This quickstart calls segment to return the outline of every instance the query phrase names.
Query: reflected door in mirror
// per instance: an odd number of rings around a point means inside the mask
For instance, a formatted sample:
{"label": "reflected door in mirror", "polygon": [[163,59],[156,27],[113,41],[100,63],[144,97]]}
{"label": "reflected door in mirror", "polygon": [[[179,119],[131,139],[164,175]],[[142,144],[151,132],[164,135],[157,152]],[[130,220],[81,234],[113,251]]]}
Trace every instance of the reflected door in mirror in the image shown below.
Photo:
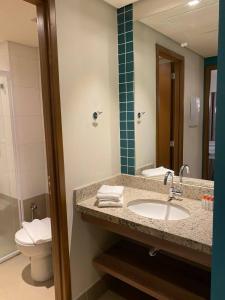
{"label": "reflected door in mirror", "polygon": [[159,107],[158,118],[159,122],[158,131],[158,143],[159,147],[158,152],[158,165],[163,166],[170,169],[173,169],[173,157],[172,153],[173,149],[173,129],[172,131],[173,126],[171,126],[173,122],[173,104],[174,100],[173,97],[172,74],[172,68],[173,70],[172,62],[165,60],[161,59],[159,65]]}
{"label": "reflected door in mirror", "polygon": [[162,166],[175,171],[175,175],[179,173],[179,169],[183,162],[183,88],[182,90],[183,82],[183,58],[174,52],[158,45],[157,46],[157,75],[156,79],[157,91],[157,151],[156,149],[157,157],[157,167]]}
{"label": "reflected door in mirror", "polygon": [[216,113],[216,103],[217,81],[217,65],[206,66],[205,77],[205,100],[204,123],[204,141],[203,162],[203,179],[214,180],[214,173],[215,151],[215,135]]}

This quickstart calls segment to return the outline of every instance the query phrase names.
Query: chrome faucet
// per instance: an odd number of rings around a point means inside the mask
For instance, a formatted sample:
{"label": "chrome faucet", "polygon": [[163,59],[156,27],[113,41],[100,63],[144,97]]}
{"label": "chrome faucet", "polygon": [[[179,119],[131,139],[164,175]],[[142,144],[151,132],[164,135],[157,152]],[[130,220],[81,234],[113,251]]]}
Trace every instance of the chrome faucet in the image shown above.
{"label": "chrome faucet", "polygon": [[183,182],[184,171],[186,170],[186,171],[189,176],[190,172],[190,168],[189,165],[185,164],[181,166],[179,174],[180,182],[181,185]]}
{"label": "chrome faucet", "polygon": [[173,182],[174,177],[173,172],[169,171],[165,174],[164,181],[164,185],[167,185],[168,179],[170,176],[172,181],[171,184],[171,186],[169,190],[169,197],[168,201],[170,201],[174,199],[179,200],[181,199],[179,199],[182,194],[182,193],[179,189],[174,186],[174,180]]}
{"label": "chrome faucet", "polygon": [[179,174],[179,182],[180,188],[179,188],[182,195],[183,193],[183,179],[185,169],[186,171],[186,172],[189,176],[190,172],[190,168],[189,165],[185,164],[181,166]]}

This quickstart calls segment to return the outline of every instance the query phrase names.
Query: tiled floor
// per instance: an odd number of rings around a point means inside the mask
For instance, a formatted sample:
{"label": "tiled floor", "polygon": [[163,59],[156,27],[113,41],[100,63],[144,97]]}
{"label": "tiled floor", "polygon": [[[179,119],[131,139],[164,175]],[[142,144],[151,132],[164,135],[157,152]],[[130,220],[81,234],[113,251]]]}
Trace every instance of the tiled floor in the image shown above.
{"label": "tiled floor", "polygon": [[35,285],[30,276],[30,268],[29,259],[21,255],[19,255],[1,264],[0,265],[0,299],[3,300],[55,300],[54,293],[54,288],[53,281],[47,282],[44,284],[37,284]]}
{"label": "tiled floor", "polygon": [[107,291],[107,293],[103,295],[103,296],[98,299],[100,300],[125,300],[125,299],[121,297],[110,291]]}

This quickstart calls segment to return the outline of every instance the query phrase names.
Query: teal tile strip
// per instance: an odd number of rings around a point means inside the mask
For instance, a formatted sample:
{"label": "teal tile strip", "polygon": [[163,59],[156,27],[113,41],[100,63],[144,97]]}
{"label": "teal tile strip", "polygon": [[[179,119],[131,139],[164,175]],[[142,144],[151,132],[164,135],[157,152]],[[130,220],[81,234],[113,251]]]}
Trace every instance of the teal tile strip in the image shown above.
{"label": "teal tile strip", "polygon": [[135,123],[134,102],[134,63],[133,40],[133,5],[128,5],[117,10],[118,34],[118,46],[119,68],[119,90],[120,112],[120,149],[121,169],[121,173],[126,174],[135,175]]}
{"label": "teal tile strip", "polygon": [[212,57],[208,57],[204,59],[204,65],[206,66],[213,65],[217,65],[218,57],[216,56]]}

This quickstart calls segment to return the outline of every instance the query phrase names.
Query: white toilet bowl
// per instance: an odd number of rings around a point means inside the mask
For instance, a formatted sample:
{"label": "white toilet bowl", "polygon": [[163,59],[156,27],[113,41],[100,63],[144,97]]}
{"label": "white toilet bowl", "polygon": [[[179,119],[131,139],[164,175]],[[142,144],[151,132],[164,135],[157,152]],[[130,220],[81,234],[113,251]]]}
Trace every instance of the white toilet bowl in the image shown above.
{"label": "white toilet bowl", "polygon": [[22,254],[30,258],[31,266],[31,276],[34,281],[42,282],[48,280],[53,276],[52,263],[51,245],[51,241],[44,242],[40,244],[34,244],[34,243],[25,230],[25,229],[21,228],[15,235],[15,241],[17,245],[18,250],[20,250]]}

